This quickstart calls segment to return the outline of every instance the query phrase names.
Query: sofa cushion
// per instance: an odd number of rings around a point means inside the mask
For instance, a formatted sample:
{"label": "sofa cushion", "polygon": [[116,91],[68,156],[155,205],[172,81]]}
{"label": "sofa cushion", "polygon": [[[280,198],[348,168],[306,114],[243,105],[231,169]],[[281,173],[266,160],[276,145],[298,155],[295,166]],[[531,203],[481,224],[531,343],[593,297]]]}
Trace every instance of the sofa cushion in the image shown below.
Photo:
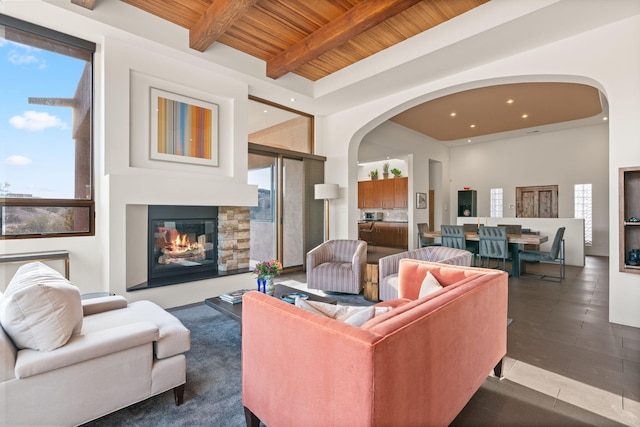
{"label": "sofa cushion", "polygon": [[433,275],[430,271],[428,271],[422,283],[419,293],[418,298],[422,298],[433,293],[438,291],[443,288],[443,287]]}
{"label": "sofa cushion", "polygon": [[130,303],[126,307],[114,310],[97,313],[86,317],[83,326],[83,334],[88,334],[119,326],[125,326],[134,322],[147,321],[154,323],[159,328],[159,339],[154,342],[154,353],[157,359],[168,358],[185,352],[190,349],[190,331],[173,315],[151,301],[143,300]]}
{"label": "sofa cushion", "polygon": [[306,310],[317,314],[335,319],[354,326],[362,326],[364,323],[378,315],[385,313],[391,309],[391,307],[363,306],[345,306],[313,301],[307,301],[296,297],[295,304],[296,306]]}
{"label": "sofa cushion", "polygon": [[83,318],[80,293],[77,287],[67,280],[59,272],[39,262],[24,265],[19,268],[9,284],[0,302],[0,323],[15,345],[21,349],[28,348],[41,351],[51,351],[65,344],[73,334],[77,334],[81,331]]}

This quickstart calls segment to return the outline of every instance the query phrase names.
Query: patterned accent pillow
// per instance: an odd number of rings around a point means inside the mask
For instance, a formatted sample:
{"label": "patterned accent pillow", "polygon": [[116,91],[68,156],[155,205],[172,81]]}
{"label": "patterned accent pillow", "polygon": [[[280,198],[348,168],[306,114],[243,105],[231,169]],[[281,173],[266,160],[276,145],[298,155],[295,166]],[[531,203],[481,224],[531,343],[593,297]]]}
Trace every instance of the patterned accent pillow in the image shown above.
{"label": "patterned accent pillow", "polygon": [[351,325],[360,327],[366,322],[371,319],[390,310],[392,307],[360,306],[346,306],[330,304],[321,302],[304,300],[296,297],[295,302],[296,306],[311,312],[338,320]]}

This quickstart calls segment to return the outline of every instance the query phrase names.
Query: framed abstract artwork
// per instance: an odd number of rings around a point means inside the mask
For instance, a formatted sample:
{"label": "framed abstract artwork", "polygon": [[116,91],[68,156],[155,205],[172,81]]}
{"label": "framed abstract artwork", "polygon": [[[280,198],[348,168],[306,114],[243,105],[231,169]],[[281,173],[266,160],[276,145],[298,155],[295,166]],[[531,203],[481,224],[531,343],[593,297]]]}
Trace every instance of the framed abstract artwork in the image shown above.
{"label": "framed abstract artwork", "polygon": [[151,124],[150,159],[213,166],[218,166],[218,105],[151,87],[150,91],[151,95]]}

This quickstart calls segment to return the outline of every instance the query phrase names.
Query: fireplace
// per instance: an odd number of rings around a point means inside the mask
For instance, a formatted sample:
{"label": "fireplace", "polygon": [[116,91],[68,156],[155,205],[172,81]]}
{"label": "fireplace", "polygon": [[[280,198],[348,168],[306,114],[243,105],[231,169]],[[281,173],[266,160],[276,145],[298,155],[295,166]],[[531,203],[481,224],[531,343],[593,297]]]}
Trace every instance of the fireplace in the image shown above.
{"label": "fireplace", "polygon": [[217,245],[218,223],[218,208],[213,206],[148,206],[148,272],[147,287],[153,287],[188,282],[214,277],[218,274]]}

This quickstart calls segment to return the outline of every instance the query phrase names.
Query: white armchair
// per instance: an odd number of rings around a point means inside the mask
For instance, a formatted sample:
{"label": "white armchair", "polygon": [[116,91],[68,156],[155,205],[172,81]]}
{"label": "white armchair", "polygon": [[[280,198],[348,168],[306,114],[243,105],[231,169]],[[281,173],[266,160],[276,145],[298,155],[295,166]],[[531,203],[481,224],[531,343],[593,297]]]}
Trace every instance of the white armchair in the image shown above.
{"label": "white armchair", "polygon": [[150,301],[140,301],[129,304],[121,295],[81,300],[79,290],[54,270],[41,263],[31,263],[21,267],[7,287],[4,295],[0,294],[0,400],[4,404],[0,416],[0,425],[79,425],[157,394],[173,389],[176,405],[182,402],[186,377],[186,359],[184,353],[190,349],[190,333],[177,318]]}
{"label": "white armchair", "polygon": [[328,240],[307,253],[307,286],[310,288],[344,293],[359,294],[363,287],[364,271],[367,258],[367,242],[360,240]]}

